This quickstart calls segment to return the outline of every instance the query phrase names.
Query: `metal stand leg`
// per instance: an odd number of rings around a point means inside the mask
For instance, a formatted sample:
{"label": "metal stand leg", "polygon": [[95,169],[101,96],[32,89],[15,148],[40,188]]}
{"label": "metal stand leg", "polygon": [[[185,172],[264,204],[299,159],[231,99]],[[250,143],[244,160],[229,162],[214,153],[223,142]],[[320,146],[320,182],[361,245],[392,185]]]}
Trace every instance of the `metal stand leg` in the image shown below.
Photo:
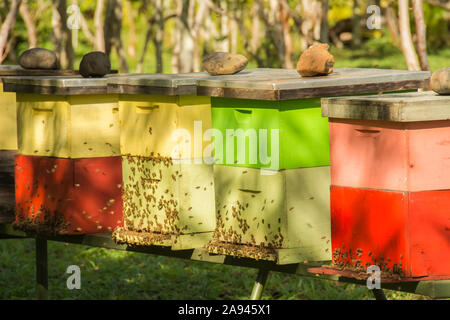
{"label": "metal stand leg", "polygon": [[251,300],[258,300],[261,298],[263,290],[267,280],[269,274],[269,270],[264,269],[260,269],[251,294],[250,299]]}
{"label": "metal stand leg", "polygon": [[371,290],[376,300],[387,300],[387,299],[384,293],[383,289],[374,289],[372,290]]}
{"label": "metal stand leg", "polygon": [[44,300],[48,299],[48,270],[47,247],[47,240],[41,238],[37,236],[35,239],[36,251],[36,281],[37,285],[36,290],[38,300]]}

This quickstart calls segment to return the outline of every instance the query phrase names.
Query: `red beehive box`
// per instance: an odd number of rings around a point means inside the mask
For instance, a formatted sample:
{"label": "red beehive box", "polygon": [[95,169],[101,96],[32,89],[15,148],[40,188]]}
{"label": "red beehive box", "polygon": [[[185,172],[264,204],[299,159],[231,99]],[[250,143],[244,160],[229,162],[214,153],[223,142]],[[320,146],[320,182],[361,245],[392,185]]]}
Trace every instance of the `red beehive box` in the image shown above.
{"label": "red beehive box", "polygon": [[416,277],[444,278],[450,276],[450,190],[411,192],[400,192],[375,190],[347,187],[331,186],[331,214],[333,262],[340,266],[345,266],[363,271],[370,265],[378,265],[383,270],[409,278]]}
{"label": "red beehive box", "polygon": [[81,234],[105,232],[111,232],[115,227],[123,225],[121,192],[122,182],[121,157],[109,157],[72,159],[16,155],[15,160],[15,168],[16,224],[19,228],[54,234]]}
{"label": "red beehive box", "polygon": [[323,116],[329,116],[331,173],[331,212],[333,263],[341,268],[352,271],[365,271],[369,265],[377,265],[388,274],[396,274],[403,278],[414,278],[441,279],[450,277],[450,119],[450,97],[438,95],[432,92],[423,92],[340,98],[322,99]]}

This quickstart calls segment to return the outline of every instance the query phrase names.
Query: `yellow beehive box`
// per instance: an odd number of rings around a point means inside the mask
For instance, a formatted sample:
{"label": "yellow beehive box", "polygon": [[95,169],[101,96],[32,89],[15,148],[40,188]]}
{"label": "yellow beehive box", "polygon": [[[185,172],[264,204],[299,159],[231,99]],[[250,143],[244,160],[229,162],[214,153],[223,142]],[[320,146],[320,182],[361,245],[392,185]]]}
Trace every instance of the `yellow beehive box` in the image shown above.
{"label": "yellow beehive box", "polygon": [[18,146],[20,154],[27,155],[46,156],[68,158],[84,158],[114,156],[120,155],[120,135],[119,116],[117,100],[118,96],[114,94],[105,94],[57,95],[39,94],[17,93]]}
{"label": "yellow beehive box", "polygon": [[16,94],[9,92],[3,92],[3,83],[0,82],[0,150],[17,150],[17,126],[16,103]]}
{"label": "yellow beehive box", "polygon": [[207,245],[207,250],[213,253],[227,254],[257,259],[272,260],[280,264],[296,263],[306,261],[326,261],[331,259],[331,232],[329,191],[330,181],[330,166],[293,169],[271,172],[253,168],[246,168],[221,165],[214,165],[217,225],[213,241]]}
{"label": "yellow beehive box", "polygon": [[213,165],[208,164],[179,163],[168,158],[153,158],[127,155],[122,157],[123,178],[124,222],[124,227],[116,230],[114,234],[115,241],[138,245],[158,245],[171,246],[174,250],[202,247],[211,239],[216,225],[215,216]]}
{"label": "yellow beehive box", "polygon": [[136,156],[145,156],[149,157],[157,155],[174,159],[189,159],[207,157],[211,157],[212,148],[206,148],[211,142],[204,139],[205,132],[211,128],[211,106],[209,97],[201,97],[193,95],[154,95],[124,94],[119,96],[119,107],[121,131],[120,141],[121,153]]}

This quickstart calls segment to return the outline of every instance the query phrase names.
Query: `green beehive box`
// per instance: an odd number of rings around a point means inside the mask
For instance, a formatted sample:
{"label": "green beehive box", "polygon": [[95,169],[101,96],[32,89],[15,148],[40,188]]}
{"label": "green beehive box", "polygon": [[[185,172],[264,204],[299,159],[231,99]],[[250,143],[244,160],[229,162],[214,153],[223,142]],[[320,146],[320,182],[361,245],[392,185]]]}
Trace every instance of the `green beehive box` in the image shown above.
{"label": "green beehive box", "polygon": [[156,158],[133,156],[122,156],[123,173],[124,227],[116,229],[113,237],[119,242],[137,245],[153,245],[172,246],[173,250],[188,249],[202,246],[210,240],[215,227],[213,166],[208,164],[178,163],[168,158]]}
{"label": "green beehive box", "polygon": [[287,264],[302,261],[322,261],[331,260],[329,188],[323,188],[330,185],[330,166],[284,170],[276,172],[250,168],[215,165],[214,170],[216,201],[217,226],[213,240],[207,245],[207,250],[213,253],[219,253],[275,261],[279,264]]}
{"label": "green beehive box", "polygon": [[[283,101],[271,101],[225,98],[212,98],[212,127],[221,131],[223,137],[222,150],[222,157],[218,156],[217,149],[215,153],[216,163],[235,166],[241,166],[255,168],[265,168],[273,170],[320,166],[329,166],[329,150],[328,121],[321,116],[320,99],[299,99]],[[263,143],[265,134],[268,143]],[[262,154],[267,155],[266,159]]]}

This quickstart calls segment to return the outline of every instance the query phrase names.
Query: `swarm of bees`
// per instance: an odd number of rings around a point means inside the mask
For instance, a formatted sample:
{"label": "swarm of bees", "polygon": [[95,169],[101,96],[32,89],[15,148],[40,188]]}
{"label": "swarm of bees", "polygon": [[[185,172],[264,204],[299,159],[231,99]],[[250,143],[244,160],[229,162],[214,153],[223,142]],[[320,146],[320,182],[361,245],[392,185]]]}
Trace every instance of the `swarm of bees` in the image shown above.
{"label": "swarm of bees", "polygon": [[334,249],[332,255],[332,264],[330,267],[335,269],[349,271],[353,272],[361,276],[366,277],[370,275],[365,272],[370,265],[376,265],[380,267],[381,274],[382,278],[389,278],[400,279],[404,277],[403,266],[402,264],[403,254],[400,255],[399,262],[391,263],[391,259],[389,256],[385,259],[383,255],[378,255],[378,260],[371,251],[367,251],[367,256],[364,258],[363,249],[357,248],[353,254],[351,247],[346,250],[344,243],[341,248]]}
{"label": "swarm of bees", "polygon": [[[122,157],[124,168],[130,168],[128,176],[124,176],[123,195],[122,197],[124,206],[123,212],[124,218],[124,228],[118,229],[114,232],[113,236],[116,241],[125,241],[129,240],[128,244],[145,245],[154,245],[162,237],[165,239],[164,243],[168,243],[169,239],[175,239],[189,228],[180,222],[180,203],[178,197],[178,182],[182,175],[180,171],[175,169],[172,159],[168,157],[163,157],[159,154],[151,153],[150,157],[125,155]],[[128,171],[124,169],[124,174]],[[191,206],[188,211],[192,210]],[[201,186],[197,186],[199,190]],[[202,225],[201,221],[198,225]]]}
{"label": "swarm of bees", "polygon": [[[217,210],[216,215],[216,227],[213,238],[205,247],[207,252],[252,258],[258,260],[264,260],[277,261],[276,248],[283,248],[284,238],[281,229],[282,218],[277,219],[278,225],[273,226],[262,218],[255,217],[251,220],[245,212],[249,207],[249,203],[245,203],[241,201],[237,200],[231,202],[223,198],[224,202],[217,200],[216,205]],[[267,230],[263,241],[255,241],[256,232],[260,227],[264,226]],[[261,213],[265,210],[268,205],[266,198],[262,203]],[[251,204],[259,202],[259,200],[255,201],[248,199]],[[252,193],[251,198],[255,197]]]}
{"label": "swarm of bees", "polygon": [[113,234],[113,238],[117,244],[123,244],[139,246],[150,246],[154,245],[165,246],[170,246],[172,243],[172,236],[168,234],[131,231],[129,231],[122,227],[119,227],[114,230]]}
{"label": "swarm of bees", "polygon": [[63,215],[56,212],[51,212],[47,209],[41,204],[39,209],[35,214],[33,206],[31,209],[31,216],[25,216],[21,206],[18,204],[16,208],[16,220],[13,224],[13,227],[18,230],[21,230],[27,232],[29,231],[47,235],[54,235],[63,234],[67,233],[66,229],[69,225],[64,219]]}
{"label": "swarm of bees", "polygon": [[276,252],[274,248],[265,247],[261,244],[256,246],[239,244],[223,242],[214,239],[208,243],[205,248],[208,252],[212,253],[242,257],[251,258],[257,260],[277,261],[277,256]]}

